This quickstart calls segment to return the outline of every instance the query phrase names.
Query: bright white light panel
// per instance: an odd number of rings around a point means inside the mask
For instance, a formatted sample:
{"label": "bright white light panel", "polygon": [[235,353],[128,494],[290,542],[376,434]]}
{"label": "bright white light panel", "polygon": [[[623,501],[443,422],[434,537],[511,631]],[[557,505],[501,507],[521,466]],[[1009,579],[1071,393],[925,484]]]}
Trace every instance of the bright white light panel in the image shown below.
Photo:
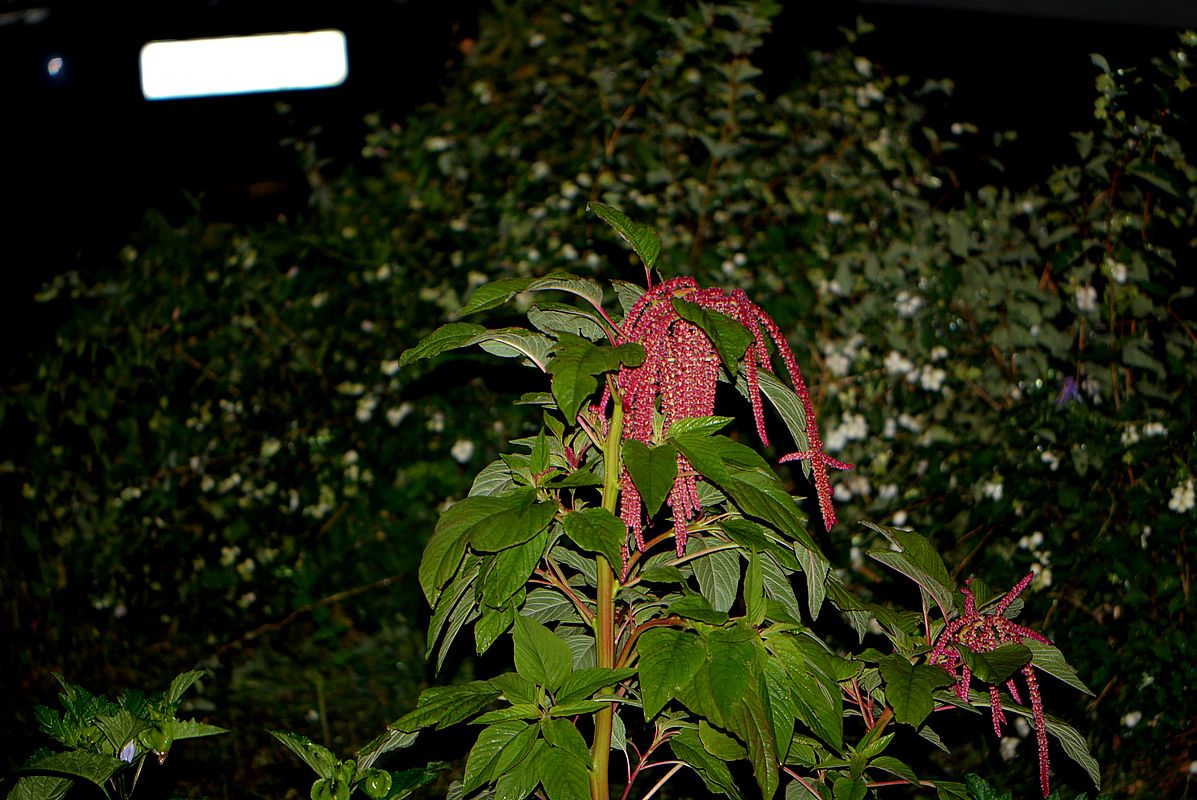
{"label": "bright white light panel", "polygon": [[336,87],[348,77],[348,63],[345,34],[338,30],[319,30],[309,32],[268,34],[151,42],[143,46],[140,56],[141,86],[145,99],[156,100]]}

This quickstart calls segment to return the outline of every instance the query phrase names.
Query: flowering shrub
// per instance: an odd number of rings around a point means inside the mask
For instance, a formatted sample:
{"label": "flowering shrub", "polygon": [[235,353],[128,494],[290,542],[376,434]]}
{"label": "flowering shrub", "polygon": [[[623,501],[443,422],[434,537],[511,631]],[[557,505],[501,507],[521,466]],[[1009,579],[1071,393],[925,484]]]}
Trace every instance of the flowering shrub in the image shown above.
{"label": "flowering shrub", "polygon": [[[469,721],[480,728],[453,796],[494,795],[519,800],[539,790],[551,800],[608,797],[667,765],[649,795],[684,767],[694,770],[710,793],[740,797],[732,765],[746,760],[762,796],[772,798],[785,781],[787,797],[858,797],[898,783],[935,788],[941,797],[964,796],[965,784],[923,778],[887,749],[900,734],[942,743],[929,722],[933,714],[990,703],[996,730],[1007,709],[1030,717],[1039,733],[1043,797],[1049,796],[1048,732],[1098,782],[1098,770],[1075,729],[1045,715],[1033,666],[1087,691],[1047,638],[1006,618],[1027,580],[981,615],[973,589],[965,586],[963,610],[943,561],[922,536],[897,529],[874,528],[894,544],[869,555],[919,585],[923,609],[913,614],[856,601],[822,551],[787,487],[759,453],[722,432],[736,419],[714,415],[718,382],[737,386],[746,397],[758,435],[765,439],[767,397],[813,475],[826,463],[805,382],[773,320],[742,293],[702,288],[689,278],[651,283],[660,247],[655,232],[598,203],[594,209],[630,242],[644,264],[650,287],[615,286],[623,317],[605,310],[601,284],[563,272],[478,286],[459,316],[483,312],[521,295],[535,330],[450,321],[401,356],[400,367],[469,345],[534,366],[550,378],[551,392],[529,392],[522,401],[541,408],[543,427],[478,473],[469,495],[444,510],[424,552],[418,577],[432,609],[427,645],[440,661],[469,624],[480,655],[511,633],[513,672],[424,690],[415,709],[390,725],[392,739]],[[831,648],[818,632],[825,602],[844,615],[863,641],[873,625],[888,654],[873,646],[852,654]],[[778,380],[765,341],[776,343],[793,388]],[[1022,708],[1009,673],[1022,669],[1033,707]],[[586,307],[538,299],[546,292],[563,292],[586,300]],[[323,796],[332,781],[319,767],[312,797]],[[987,694],[969,693],[971,676],[995,685]],[[350,768],[341,782],[346,792],[363,778]],[[800,601],[790,581],[801,573],[807,591]],[[830,495],[825,473],[815,479],[816,494]],[[1012,698],[1004,701],[996,684],[1006,681]],[[613,751],[627,766],[612,772]],[[943,618],[930,622],[931,602]]]}

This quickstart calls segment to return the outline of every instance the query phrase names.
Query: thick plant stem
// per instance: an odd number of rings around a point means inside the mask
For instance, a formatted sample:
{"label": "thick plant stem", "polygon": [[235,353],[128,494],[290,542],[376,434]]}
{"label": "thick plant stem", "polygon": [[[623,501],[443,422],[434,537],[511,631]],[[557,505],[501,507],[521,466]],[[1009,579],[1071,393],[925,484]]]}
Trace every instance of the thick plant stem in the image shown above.
{"label": "thick plant stem", "polygon": [[[596,559],[597,583],[597,599],[594,624],[596,640],[596,663],[599,668],[613,668],[615,663],[615,604],[616,580],[613,566],[600,554]],[[623,417],[622,401],[613,380],[609,380],[612,390],[612,415],[605,447],[605,475],[602,502],[603,508],[612,513],[616,513],[621,474],[620,448],[622,439]],[[593,768],[590,777],[592,800],[609,800],[609,763],[613,724],[614,704],[609,704],[595,714],[592,753]]]}

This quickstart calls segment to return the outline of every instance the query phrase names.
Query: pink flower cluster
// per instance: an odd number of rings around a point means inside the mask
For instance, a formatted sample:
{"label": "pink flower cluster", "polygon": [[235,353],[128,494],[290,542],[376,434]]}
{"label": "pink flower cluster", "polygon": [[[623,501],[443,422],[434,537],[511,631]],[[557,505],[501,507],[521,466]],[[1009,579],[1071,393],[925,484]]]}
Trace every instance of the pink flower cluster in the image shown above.
{"label": "pink flower cluster", "polygon": [[[624,438],[651,443],[654,419],[659,400],[665,432],[679,419],[712,415],[721,359],[712,341],[699,327],[680,317],[671,300],[680,297],[706,310],[720,313],[746,327],[755,337],[742,362],[758,434],[763,444],[768,445],[759,379],[759,369],[771,370],[768,340],[777,347],[796,392],[804,406],[809,450],[784,456],[780,461],[811,460],[820,509],[827,529],[836,523],[827,468],[851,468],[823,453],[815,415],[805,382],[787,341],[774,321],[739,289],[729,293],[717,288],[700,288],[692,277],[676,277],[649,289],[630,310],[620,327],[621,341],[641,343],[646,353],[645,361],[637,367],[624,367],[617,376],[625,411]],[[701,509],[697,493],[697,475],[683,455],[678,455],[678,476],[667,500],[673,515],[677,554],[684,554],[689,524]],[[625,470],[620,510],[622,520],[632,532],[638,548],[643,549],[644,507],[640,496]]]}
{"label": "pink flower cluster", "polygon": [[[1050,645],[1046,637],[1005,617],[1004,612],[1031,582],[1034,573],[1029,573],[995,604],[989,614],[977,612],[974,594],[968,586],[960,588],[965,597],[964,614],[949,622],[937,638],[928,658],[929,663],[942,665],[956,680],[954,690],[961,700],[967,701],[972,675],[958,648],[961,644],[974,652],[989,652],[1010,644],[1020,644],[1027,638]],[[1041,696],[1033,665],[1029,662],[1021,670],[1027,686],[1035,726],[1040,766],[1040,783],[1044,798],[1049,795],[1049,759],[1047,733]],[[1001,737],[1001,726],[1008,721],[1001,705],[999,686],[989,685],[989,694],[993,725],[996,736]],[[1005,684],[1015,702],[1023,702],[1012,676]]]}

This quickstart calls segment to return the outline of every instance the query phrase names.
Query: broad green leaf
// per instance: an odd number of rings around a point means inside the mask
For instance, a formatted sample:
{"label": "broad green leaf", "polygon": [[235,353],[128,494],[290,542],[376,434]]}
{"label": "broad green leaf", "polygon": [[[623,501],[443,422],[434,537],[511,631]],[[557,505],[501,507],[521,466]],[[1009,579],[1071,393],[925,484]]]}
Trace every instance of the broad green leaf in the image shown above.
{"label": "broad green leaf", "polygon": [[489,464],[476,475],[468,493],[471,496],[496,496],[505,494],[515,487],[511,468],[501,459],[497,459]]}
{"label": "broad green leaf", "polygon": [[[761,392],[777,411],[795,443],[797,452],[810,450],[806,429],[806,408],[792,389],[783,383],[773,374],[765,370],[759,370],[757,377]],[[749,398],[749,390],[744,375],[739,375],[736,381],[736,388],[745,398]],[[801,467],[809,479],[811,473],[811,465],[809,460],[802,460]]]}
{"label": "broad green leaf", "polygon": [[[534,502],[535,492],[532,488],[524,488],[498,499],[507,501],[506,506],[487,520],[471,525],[468,540],[470,546],[477,550],[491,552],[507,549],[531,540],[547,528],[556,514],[557,506],[554,502]],[[476,502],[487,498],[465,498]]]}
{"label": "broad green leaf", "polygon": [[389,728],[403,732],[413,733],[423,728],[431,727],[441,729],[460,722],[477,713],[499,697],[500,690],[487,681],[472,681],[462,684],[430,687],[422,692],[415,709],[389,725]]}
{"label": "broad green leaf", "polygon": [[750,763],[763,797],[770,798],[775,794],[779,783],[779,770],[777,758],[777,749],[765,696],[757,685],[744,694],[741,702],[737,703],[730,716],[731,727],[746,744]]}
{"label": "broad green leaf", "polygon": [[540,781],[549,800],[590,800],[589,773],[586,764],[564,749],[550,747],[541,756],[538,766]]}
{"label": "broad green leaf", "polygon": [[477,335],[486,331],[484,326],[468,323],[453,322],[443,325],[421,340],[417,345],[404,351],[399,358],[401,368],[421,359],[429,358],[443,352],[467,346]]}
{"label": "broad green leaf", "polygon": [[833,796],[834,800],[864,800],[868,791],[865,781],[861,778],[851,778],[844,776],[837,776],[833,781]]}
{"label": "broad green leaf", "polygon": [[508,603],[500,608],[496,608],[483,604],[479,608],[480,614],[473,627],[474,632],[476,653],[480,655],[484,654],[512,624],[515,613],[514,603]]}
{"label": "broad green leaf", "polygon": [[669,740],[669,745],[677,758],[696,771],[702,779],[708,790],[714,793],[725,795],[734,800],[740,800],[741,796],[735,784],[730,771],[724,761],[707,753],[696,731],[688,729],[679,732]]}
{"label": "broad green leaf", "polygon": [[975,800],[964,783],[951,781],[935,781],[937,800]]}
{"label": "broad green leaf", "polygon": [[1053,676],[1087,695],[1094,696],[1093,692],[1080,680],[1075,670],[1068,664],[1060,650],[1052,645],[1039,642],[1035,640],[1027,639],[1022,642],[1032,652],[1032,663],[1039,669]]}
{"label": "broad green leaf", "polygon": [[644,350],[639,344],[629,343],[614,347],[599,345],[584,338],[567,333],[560,333],[554,357],[548,369],[552,377],[551,383],[552,393],[560,410],[568,420],[574,420],[585,403],[596,392],[598,385],[597,376],[603,373],[618,370],[623,363],[635,367],[644,361]]}
{"label": "broad green leaf", "polygon": [[526,358],[543,372],[547,371],[553,344],[552,340],[542,334],[531,332],[521,328],[504,328],[485,331],[473,337],[461,346],[477,344],[485,351],[493,355],[510,358]]}
{"label": "broad green leaf", "polygon": [[549,692],[555,692],[572,668],[572,657],[566,644],[543,625],[523,615],[517,615],[514,622],[514,661],[517,673],[542,686]]}
{"label": "broad green leaf", "polygon": [[720,416],[705,416],[701,417],[688,417],[675,420],[671,425],[668,432],[671,435],[691,434],[704,435],[712,435],[734,421],[734,417]]}
{"label": "broad green leaf", "polygon": [[753,334],[741,323],[723,314],[709,310],[681,298],[673,297],[672,303],[675,310],[682,319],[699,327],[713,343],[729,375],[736,375],[741,361],[754,340]]}
{"label": "broad green leaf", "polygon": [[715,610],[704,596],[697,594],[687,594],[669,604],[668,609],[669,613],[688,619],[694,620],[714,625],[722,625],[728,621],[728,613]]}
{"label": "broad green leaf", "polygon": [[766,642],[767,647],[782,665],[788,677],[787,685],[792,693],[792,702],[798,718],[806,727],[833,750],[839,752],[843,746],[843,713],[841,692],[837,684],[814,665],[808,656],[799,645],[799,638],[791,636],[772,636]]}
{"label": "broad green leaf", "polygon": [[[457,616],[469,615],[476,603],[474,585],[480,570],[481,559],[474,556],[470,556],[465,559],[465,565],[436,600],[429,624],[426,645],[425,659],[430,655],[446,625],[456,612]],[[442,648],[446,647],[450,642],[446,641]]]}
{"label": "broad green leaf", "polygon": [[[549,541],[549,531],[547,526],[529,540],[500,552],[494,559],[493,565],[483,580],[482,589],[482,601],[493,608],[501,607],[524,586],[541,560]],[[545,506],[552,510],[552,506],[546,502]]]}
{"label": "broad green leaf", "polygon": [[661,247],[659,235],[650,226],[632,221],[625,213],[611,206],[596,202],[591,202],[586,206],[612,227],[632,248],[640,258],[647,271],[655,266]]}
{"label": "broad green leaf", "polygon": [[637,284],[612,278],[611,282],[624,316],[628,314],[634,306],[637,301],[644,295],[645,289]]}
{"label": "broad green leaf", "polygon": [[869,762],[868,767],[884,771],[894,775],[914,785],[918,785],[918,778],[912,769],[903,762],[896,758],[882,755],[874,758]]}
{"label": "broad green leaf", "polygon": [[622,445],[623,462],[644,503],[649,518],[655,516],[672,489],[677,476],[678,466],[677,450],[669,444],[662,444],[651,448],[634,439],[626,439]]}
{"label": "broad green leaf", "polygon": [[50,775],[27,775],[19,777],[7,795],[5,800],[63,800],[75,784],[71,779]]}
{"label": "broad green leaf", "polygon": [[794,550],[797,557],[801,562],[806,582],[808,605],[812,620],[817,620],[827,593],[827,578],[830,567],[828,560],[819,552],[801,547],[797,545]]}
{"label": "broad green leaf", "polygon": [[627,528],[621,520],[609,511],[595,507],[567,513],[561,520],[567,537],[585,551],[602,554],[610,564],[621,564],[621,549],[627,538]]}
{"label": "broad green leaf", "polygon": [[1184,184],[1178,181],[1178,177],[1159,165],[1137,158],[1126,166],[1126,172],[1130,175],[1140,178],[1177,199],[1184,200],[1184,192],[1181,187]]}
{"label": "broad green leaf", "polygon": [[714,728],[705,720],[700,720],[698,726],[699,737],[707,752],[724,761],[734,761],[747,757],[747,752],[742,744],[734,738]]}
{"label": "broad green leaf", "polygon": [[702,637],[706,647],[705,665],[686,683],[678,687],[676,697],[694,711],[707,717],[716,724],[725,727],[737,703],[745,696],[757,675],[757,651],[754,645],[758,640],[755,631],[746,625],[739,624],[732,628],[712,630]]}
{"label": "broad green leaf", "polygon": [[168,719],[160,723],[163,729],[171,740],[177,741],[187,739],[197,738],[228,733],[228,730],[217,726],[199,722],[193,719],[188,720]]}
{"label": "broad green leaf", "polygon": [[135,738],[137,734],[152,727],[151,723],[146,720],[138,718],[126,709],[121,709],[114,714],[108,715],[99,715],[94,718],[94,723],[100,730],[108,741],[113,755],[118,754],[126,743]]}
{"label": "broad green leaf", "polygon": [[585,300],[596,309],[601,308],[603,297],[603,286],[593,279],[581,277],[565,272],[555,272],[531,282],[525,291],[561,291],[573,294]]}
{"label": "broad green leaf", "polygon": [[201,669],[182,673],[175,677],[172,681],[169,688],[164,696],[164,700],[169,704],[173,705],[179,702],[183,694],[205,674]]}
{"label": "broad green leaf", "polygon": [[866,522],[866,526],[881,534],[900,548],[900,553],[887,549],[873,549],[868,551],[869,556],[906,576],[919,585],[922,591],[935,601],[945,619],[950,618],[955,607],[956,589],[938,552],[924,536],[911,532]]}
{"label": "broad green leaf", "polygon": [[707,549],[704,542],[693,537],[688,543],[687,554],[695,557],[689,562],[694,571],[702,596],[706,598],[714,610],[721,612],[729,612],[736,602],[741,573],[741,558],[735,550],[716,550],[698,556]]}
{"label": "broad green leaf", "polygon": [[527,678],[514,672],[507,672],[489,680],[490,685],[497,689],[508,702],[515,704],[532,704],[537,703],[536,684]]}
{"label": "broad green leaf", "polygon": [[496,782],[494,800],[523,800],[534,791],[539,782],[539,774],[538,765],[541,757],[547,746],[543,740],[537,740],[525,758],[501,775]]}
{"label": "broad green leaf", "polygon": [[495,280],[479,286],[473,291],[466,304],[458,312],[460,316],[464,316],[497,307],[504,304],[516,295],[524,291],[536,279],[523,277],[507,277]]}
{"label": "broad green leaf", "polygon": [[371,768],[376,760],[381,756],[392,751],[409,747],[413,744],[418,737],[418,733],[410,733],[389,729],[364,746],[356,753],[359,769],[363,770]]}
{"label": "broad green leaf", "polygon": [[1000,794],[990,783],[976,774],[971,773],[965,776],[965,781],[971,794],[977,800],[1012,800],[1012,796],[1008,793],[1004,794]]}
{"label": "broad green leaf", "polygon": [[796,780],[786,785],[785,800],[831,800],[831,791],[825,784],[809,777],[806,785]]}
{"label": "broad green leaf", "polygon": [[923,664],[913,665],[905,657],[895,654],[882,659],[879,666],[885,685],[886,700],[894,708],[896,720],[919,728],[934,708],[932,694],[935,689],[951,683],[951,676],[942,668]]}
{"label": "broad green leaf", "polygon": [[509,767],[513,766],[526,756],[536,738],[537,728],[521,720],[511,720],[487,726],[480,731],[478,737],[467,757],[462,787],[467,794],[472,792],[484,784],[493,781]]}
{"label": "broad green leaf", "polygon": [[751,625],[758,626],[765,620],[765,595],[763,583],[763,575],[761,563],[763,556],[757,552],[752,552],[744,575],[744,589],[745,617]]}
{"label": "broad green leaf", "polygon": [[573,603],[563,593],[556,589],[544,588],[538,588],[528,594],[520,613],[530,617],[543,624],[548,622],[563,621],[574,623],[581,623],[581,619]]}
{"label": "broad green leaf", "polygon": [[[1101,780],[1100,767],[1090,753],[1084,737],[1072,727],[1063,721],[1050,715],[1045,715],[1045,721],[1048,733],[1057,740],[1068,756],[1084,770],[1097,789],[1101,789]],[[1025,718],[1034,725],[1034,715],[1032,710],[1017,704],[1004,702],[1002,707],[1006,712],[1017,714]],[[970,691],[969,700],[974,707],[988,707],[990,702],[989,696],[974,690]]]}
{"label": "broad green leaf", "polygon": [[591,757],[587,744],[575,725],[567,719],[541,719],[540,726],[543,737],[552,747],[562,749],[586,765],[590,765]]}
{"label": "broad green leaf", "polygon": [[556,694],[555,698],[558,704],[567,703],[579,700],[589,699],[596,692],[604,687],[611,686],[632,676],[637,672],[633,669],[610,669],[597,667],[573,671],[566,676]]}
{"label": "broad green leaf", "polygon": [[269,733],[307,764],[321,778],[326,779],[332,777],[337,765],[337,758],[328,748],[313,742],[306,737],[286,731],[276,730],[270,730]]}
{"label": "broad green leaf", "polygon": [[31,759],[22,769],[50,772],[84,780],[102,787],[109,778],[126,765],[121,759],[95,753],[72,751],[73,752],[53,753]]}
{"label": "broad green leaf", "polygon": [[734,474],[726,486],[721,487],[731,496],[743,513],[765,521],[813,553],[819,553],[819,548],[807,531],[804,516],[793,499],[786,491],[775,475],[752,471],[745,471]]}
{"label": "broad green leaf", "polygon": [[790,581],[789,577],[770,552],[763,552],[761,559],[761,568],[763,585],[766,596],[780,605],[783,610],[795,621],[800,621],[802,617],[802,612]]}
{"label": "broad green leaf", "polygon": [[701,667],[706,657],[706,650],[701,639],[695,634],[668,628],[654,628],[642,633],[638,643],[640,657],[639,670],[645,720],[652,720],[670,699],[675,698],[678,687],[689,681]]}
{"label": "broad green leaf", "polygon": [[542,711],[539,705],[532,703],[521,703],[514,705],[500,708],[481,714],[470,721],[470,725],[491,725],[496,723],[517,720],[538,721]]}
{"label": "broad green leaf", "polygon": [[448,766],[447,762],[434,761],[424,766],[389,773],[392,777],[392,785],[388,800],[402,800],[410,795],[416,790],[436,780]]}
{"label": "broad green leaf", "polygon": [[962,644],[958,647],[961,657],[974,676],[981,682],[996,685],[1001,684],[1015,672],[1021,669],[1031,660],[1032,652],[1026,647],[1017,643],[1006,645],[991,651],[984,652],[973,650]]}

